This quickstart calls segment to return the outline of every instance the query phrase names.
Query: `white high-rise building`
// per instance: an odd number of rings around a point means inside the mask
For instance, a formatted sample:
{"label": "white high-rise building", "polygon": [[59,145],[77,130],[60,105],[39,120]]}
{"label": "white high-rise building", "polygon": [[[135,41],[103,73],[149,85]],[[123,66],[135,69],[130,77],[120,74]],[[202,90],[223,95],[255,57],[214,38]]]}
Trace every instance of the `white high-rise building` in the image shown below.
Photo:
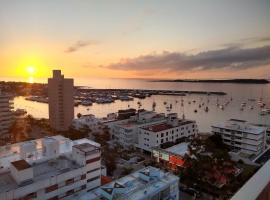
{"label": "white high-rise building", "polygon": [[3,94],[0,89],[0,137],[7,137],[9,132],[9,130],[11,126],[14,121],[14,115],[12,111],[13,107],[13,99],[11,95]]}
{"label": "white high-rise building", "polygon": [[35,140],[0,147],[0,200],[27,199],[33,199],[48,200],[65,199],[77,194],[86,192],[94,189],[100,186],[101,182],[101,173],[102,171],[100,153],[100,146],[99,144],[87,139],[81,139],[72,141],[59,135]]}
{"label": "white high-rise building", "polygon": [[236,152],[240,151],[244,153],[257,155],[261,153],[265,150],[266,144],[266,137],[267,139],[266,132],[267,128],[253,125],[243,120],[231,119],[224,123],[220,123],[212,126],[212,132],[215,134],[221,135],[222,138],[224,143],[229,146],[232,150],[232,151]]}
{"label": "white high-rise building", "polygon": [[51,127],[58,131],[64,131],[68,130],[74,118],[74,103],[73,94],[74,90],[73,83],[73,79],[70,79],[64,78],[64,75],[62,75],[60,70],[53,70],[53,77],[48,79],[48,86],[49,108],[49,119]]}

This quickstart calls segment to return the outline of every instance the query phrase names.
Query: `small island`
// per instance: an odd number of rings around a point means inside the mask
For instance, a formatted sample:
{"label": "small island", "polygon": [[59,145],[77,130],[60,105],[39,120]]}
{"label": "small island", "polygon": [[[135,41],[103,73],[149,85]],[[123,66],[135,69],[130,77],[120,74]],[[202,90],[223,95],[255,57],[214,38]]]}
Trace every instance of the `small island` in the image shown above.
{"label": "small island", "polygon": [[229,83],[246,84],[268,84],[270,81],[266,79],[177,79],[175,80],[161,80],[151,81],[154,82],[185,82],[202,83]]}

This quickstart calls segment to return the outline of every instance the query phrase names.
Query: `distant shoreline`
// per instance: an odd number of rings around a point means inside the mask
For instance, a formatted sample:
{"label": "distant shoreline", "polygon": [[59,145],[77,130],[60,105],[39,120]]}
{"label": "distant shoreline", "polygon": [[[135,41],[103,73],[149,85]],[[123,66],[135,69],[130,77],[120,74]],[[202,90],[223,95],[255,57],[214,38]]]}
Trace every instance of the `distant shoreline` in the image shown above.
{"label": "distant shoreline", "polygon": [[246,84],[266,84],[270,83],[270,81],[266,79],[221,79],[223,80],[213,79],[202,80],[192,79],[177,79],[175,80],[160,80],[150,81],[153,82],[184,82],[201,83],[229,83]]}

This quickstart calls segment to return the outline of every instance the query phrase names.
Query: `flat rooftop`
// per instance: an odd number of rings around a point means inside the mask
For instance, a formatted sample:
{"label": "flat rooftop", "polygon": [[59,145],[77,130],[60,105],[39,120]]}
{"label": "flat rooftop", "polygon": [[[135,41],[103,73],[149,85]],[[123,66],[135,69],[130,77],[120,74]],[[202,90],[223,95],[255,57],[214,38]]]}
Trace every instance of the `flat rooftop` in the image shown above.
{"label": "flat rooftop", "polygon": [[184,156],[188,151],[188,147],[189,143],[181,143],[176,145],[175,145],[166,149],[166,151],[179,155]]}
{"label": "flat rooftop", "polygon": [[[54,176],[74,170],[79,168],[82,166],[80,166],[71,160],[70,160],[65,156],[58,156],[60,157],[51,160],[38,163],[34,164],[31,166],[27,163],[29,166],[27,167],[32,167],[33,171],[33,180],[29,182],[23,183],[22,185],[18,185],[11,175],[11,173],[9,172],[1,173],[0,176],[0,193],[2,192],[6,192],[20,187],[23,185],[27,185],[32,183],[35,182],[46,179],[49,177]],[[15,163],[21,163],[22,160],[18,161],[15,161]]]}
{"label": "flat rooftop", "polygon": [[10,163],[19,171],[27,169],[31,167],[31,165],[24,160],[20,160],[16,161]]}
{"label": "flat rooftop", "polygon": [[100,148],[94,145],[87,143],[81,143],[83,144],[78,144],[73,146],[73,148],[77,148],[78,149],[86,154],[89,154],[94,153],[98,151],[99,151]]}
{"label": "flat rooftop", "polygon": [[[42,139],[38,139],[9,145],[3,146],[0,147],[0,174],[4,172],[8,172],[11,162],[17,161],[22,159],[21,156],[21,146],[30,142],[34,144],[35,148],[36,149],[32,152],[28,152],[32,156],[28,156],[25,160],[31,165],[33,164],[31,163],[43,162],[44,160],[48,160],[48,158],[43,154],[42,141],[43,140],[47,138],[40,138]],[[81,144],[88,143],[93,146],[100,147],[100,144],[99,144],[95,142],[84,138],[84,139],[75,140],[73,141],[60,135],[56,135],[48,138],[46,139],[53,139],[58,141],[59,147],[59,155],[64,154],[71,153],[72,151],[72,146]]]}
{"label": "flat rooftop", "polygon": [[[149,194],[154,193],[166,188],[168,186],[173,183],[178,182],[179,178],[170,173],[166,173],[159,169],[149,166],[117,180],[110,183],[102,186],[92,192],[84,194],[74,199],[79,200],[102,200],[107,199],[102,196],[104,192],[109,195],[113,195],[113,200],[138,200],[145,196],[145,190]],[[151,177],[149,182],[145,181],[140,177],[140,173],[144,174]],[[151,172],[155,172],[153,176],[150,176]],[[113,192],[120,189],[122,192]]]}
{"label": "flat rooftop", "polygon": [[188,120],[178,120],[178,122],[176,126],[174,126],[168,123],[169,122],[164,122],[157,124],[150,125],[142,128],[143,129],[148,131],[157,132],[158,132],[166,130],[177,127],[185,125],[192,123],[196,123],[194,121]]}
{"label": "flat rooftop", "polygon": [[232,120],[225,121],[227,122],[219,123],[218,124],[211,126],[214,127],[228,129],[232,130],[241,131],[254,134],[260,134],[268,129],[266,128],[268,127],[264,127],[253,125],[242,120],[230,119]]}
{"label": "flat rooftop", "polygon": [[142,129],[153,132],[158,132],[166,130],[173,128],[173,126],[167,123],[162,123],[160,124],[156,124],[145,127]]}

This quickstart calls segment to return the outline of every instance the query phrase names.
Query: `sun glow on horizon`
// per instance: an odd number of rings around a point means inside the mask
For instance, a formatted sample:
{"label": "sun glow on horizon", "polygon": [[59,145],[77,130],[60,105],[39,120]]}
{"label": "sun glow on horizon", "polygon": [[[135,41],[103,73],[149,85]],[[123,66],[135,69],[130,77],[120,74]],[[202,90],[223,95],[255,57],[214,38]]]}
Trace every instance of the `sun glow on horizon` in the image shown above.
{"label": "sun glow on horizon", "polygon": [[32,73],[33,75],[35,71],[36,71],[34,66],[28,66],[27,68],[27,72],[32,75]]}

